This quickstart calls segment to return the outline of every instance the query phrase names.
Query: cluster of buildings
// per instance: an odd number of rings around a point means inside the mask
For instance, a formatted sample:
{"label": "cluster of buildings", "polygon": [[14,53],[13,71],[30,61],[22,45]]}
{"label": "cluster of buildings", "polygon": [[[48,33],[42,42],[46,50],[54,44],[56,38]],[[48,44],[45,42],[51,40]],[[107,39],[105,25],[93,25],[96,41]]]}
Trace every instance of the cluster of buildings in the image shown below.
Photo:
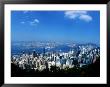
{"label": "cluster of buildings", "polygon": [[43,53],[37,53],[35,50],[31,53],[26,53],[24,52],[20,55],[12,55],[11,62],[15,64],[20,67],[20,68],[30,70],[28,69],[33,69],[41,71],[45,69],[49,69],[50,71],[51,67],[51,66],[55,66],[60,68],[61,69],[69,68],[78,67],[83,67],[81,66],[91,64],[95,62],[97,58],[100,58],[100,48],[96,47],[82,45],[77,47],[79,48],[76,50],[73,49],[68,52],[45,52],[45,48],[44,47]]}

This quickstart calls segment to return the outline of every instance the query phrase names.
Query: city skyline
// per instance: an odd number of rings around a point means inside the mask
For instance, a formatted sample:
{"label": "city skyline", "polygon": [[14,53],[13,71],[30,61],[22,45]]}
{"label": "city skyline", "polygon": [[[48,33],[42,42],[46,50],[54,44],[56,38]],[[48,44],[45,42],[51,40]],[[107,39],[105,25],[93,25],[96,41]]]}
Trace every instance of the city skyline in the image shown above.
{"label": "city skyline", "polygon": [[100,12],[98,11],[12,11],[11,14],[11,35],[12,41],[34,41],[39,40],[46,41],[44,40],[55,41],[67,41],[84,42],[92,42],[98,44],[100,44]]}

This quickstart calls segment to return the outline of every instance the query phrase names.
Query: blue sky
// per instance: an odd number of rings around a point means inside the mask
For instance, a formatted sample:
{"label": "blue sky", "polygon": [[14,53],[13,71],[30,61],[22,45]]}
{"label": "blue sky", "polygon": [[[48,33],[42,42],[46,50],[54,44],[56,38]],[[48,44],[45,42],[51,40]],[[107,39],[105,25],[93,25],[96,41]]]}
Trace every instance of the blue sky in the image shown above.
{"label": "blue sky", "polygon": [[61,41],[65,42],[65,41],[82,42],[80,43],[90,42],[99,44],[100,42],[100,12],[98,11],[80,11],[74,10],[76,11],[12,11],[11,14],[11,37],[12,41]]}

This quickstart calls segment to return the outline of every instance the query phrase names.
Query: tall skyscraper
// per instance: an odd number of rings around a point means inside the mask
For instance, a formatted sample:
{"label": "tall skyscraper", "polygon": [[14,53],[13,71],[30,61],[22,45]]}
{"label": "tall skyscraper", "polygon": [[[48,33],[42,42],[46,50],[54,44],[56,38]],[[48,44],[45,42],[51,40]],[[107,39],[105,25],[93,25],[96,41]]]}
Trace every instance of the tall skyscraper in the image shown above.
{"label": "tall skyscraper", "polygon": [[45,56],[45,46],[43,49],[43,56]]}
{"label": "tall skyscraper", "polygon": [[36,52],[37,51],[33,50],[33,56],[34,58],[38,55],[36,55]]}

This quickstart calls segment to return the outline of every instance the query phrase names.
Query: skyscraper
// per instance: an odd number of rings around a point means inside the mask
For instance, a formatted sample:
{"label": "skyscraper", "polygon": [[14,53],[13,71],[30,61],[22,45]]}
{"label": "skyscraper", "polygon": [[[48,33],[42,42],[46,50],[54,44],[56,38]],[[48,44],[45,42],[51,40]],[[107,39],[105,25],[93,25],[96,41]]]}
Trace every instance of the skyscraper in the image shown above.
{"label": "skyscraper", "polygon": [[35,50],[33,50],[33,57],[35,58],[37,56]]}

